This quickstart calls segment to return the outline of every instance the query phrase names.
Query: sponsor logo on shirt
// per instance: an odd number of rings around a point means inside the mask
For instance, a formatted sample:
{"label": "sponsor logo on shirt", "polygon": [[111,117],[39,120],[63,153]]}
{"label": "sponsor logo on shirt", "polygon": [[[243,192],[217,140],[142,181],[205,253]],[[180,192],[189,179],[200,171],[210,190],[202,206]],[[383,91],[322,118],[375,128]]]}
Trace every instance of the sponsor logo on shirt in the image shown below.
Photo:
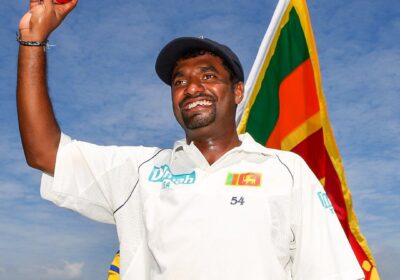
{"label": "sponsor logo on shirt", "polygon": [[259,187],[261,186],[261,182],[262,174],[260,173],[255,173],[250,172],[246,173],[228,173],[226,180],[225,185],[230,186],[251,187]]}
{"label": "sponsor logo on shirt", "polygon": [[160,167],[155,166],[150,174],[148,180],[152,182],[161,182],[162,184],[162,189],[169,189],[171,186],[171,184],[175,185],[180,184],[193,184],[196,180],[196,176],[195,171],[192,172],[188,174],[173,174],[170,169],[169,165],[164,165]]}
{"label": "sponsor logo on shirt", "polygon": [[334,213],[334,209],[330,201],[328,196],[325,192],[321,191],[317,193],[319,199],[323,207],[330,210],[332,212],[330,213]]}

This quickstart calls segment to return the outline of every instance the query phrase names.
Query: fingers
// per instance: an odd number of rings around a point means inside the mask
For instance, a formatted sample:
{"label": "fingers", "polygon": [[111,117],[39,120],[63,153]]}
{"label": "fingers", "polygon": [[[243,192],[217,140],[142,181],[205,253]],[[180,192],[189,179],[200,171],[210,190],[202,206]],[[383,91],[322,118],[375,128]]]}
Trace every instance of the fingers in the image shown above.
{"label": "fingers", "polygon": [[73,8],[77,5],[78,1],[79,0],[70,0],[72,1],[65,3],[67,4],[64,4],[66,7],[71,9]]}
{"label": "fingers", "polygon": [[48,7],[50,7],[54,5],[53,0],[42,0],[41,3],[42,1],[44,5]]}
{"label": "fingers", "polygon": [[30,9],[31,9],[36,6],[40,4],[41,0],[30,0]]}
{"label": "fingers", "polygon": [[57,8],[59,8],[62,12],[63,15],[64,13],[64,16],[68,14],[68,13],[74,9],[78,2],[78,0],[72,0],[64,4],[58,5],[57,4]]}

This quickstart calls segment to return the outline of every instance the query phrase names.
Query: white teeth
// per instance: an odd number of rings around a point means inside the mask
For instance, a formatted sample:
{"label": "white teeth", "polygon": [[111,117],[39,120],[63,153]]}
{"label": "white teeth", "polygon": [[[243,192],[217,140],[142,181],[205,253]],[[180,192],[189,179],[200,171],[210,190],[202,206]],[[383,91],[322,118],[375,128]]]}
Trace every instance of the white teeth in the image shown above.
{"label": "white teeth", "polygon": [[212,104],[210,101],[204,100],[198,100],[200,101],[196,101],[192,103],[191,102],[188,106],[188,109],[191,109],[195,107],[200,105],[203,106],[208,106]]}

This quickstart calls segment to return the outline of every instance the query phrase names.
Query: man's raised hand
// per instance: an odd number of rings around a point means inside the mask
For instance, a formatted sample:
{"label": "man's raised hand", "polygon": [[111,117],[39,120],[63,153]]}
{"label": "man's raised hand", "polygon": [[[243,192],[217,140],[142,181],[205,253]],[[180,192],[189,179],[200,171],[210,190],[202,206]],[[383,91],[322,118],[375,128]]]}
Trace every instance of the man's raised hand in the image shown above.
{"label": "man's raised hand", "polygon": [[22,40],[37,41],[45,41],[53,30],[59,26],[63,20],[73,9],[77,4],[78,0],[71,0],[70,2],[63,4],[58,4],[53,2],[53,0],[30,0],[30,9],[21,19],[19,25],[19,29],[20,35]]}

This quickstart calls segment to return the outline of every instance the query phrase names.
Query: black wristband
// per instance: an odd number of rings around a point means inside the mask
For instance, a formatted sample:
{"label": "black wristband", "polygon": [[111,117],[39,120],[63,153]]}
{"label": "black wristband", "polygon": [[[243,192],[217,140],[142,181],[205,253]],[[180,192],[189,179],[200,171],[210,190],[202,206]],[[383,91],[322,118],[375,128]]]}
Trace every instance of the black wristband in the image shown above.
{"label": "black wristband", "polygon": [[43,42],[37,41],[25,41],[20,39],[20,35],[21,34],[17,33],[17,37],[16,39],[19,43],[21,45],[26,46],[30,46],[37,47],[35,46],[41,47],[39,46],[47,48],[49,47],[48,40],[42,41]]}

